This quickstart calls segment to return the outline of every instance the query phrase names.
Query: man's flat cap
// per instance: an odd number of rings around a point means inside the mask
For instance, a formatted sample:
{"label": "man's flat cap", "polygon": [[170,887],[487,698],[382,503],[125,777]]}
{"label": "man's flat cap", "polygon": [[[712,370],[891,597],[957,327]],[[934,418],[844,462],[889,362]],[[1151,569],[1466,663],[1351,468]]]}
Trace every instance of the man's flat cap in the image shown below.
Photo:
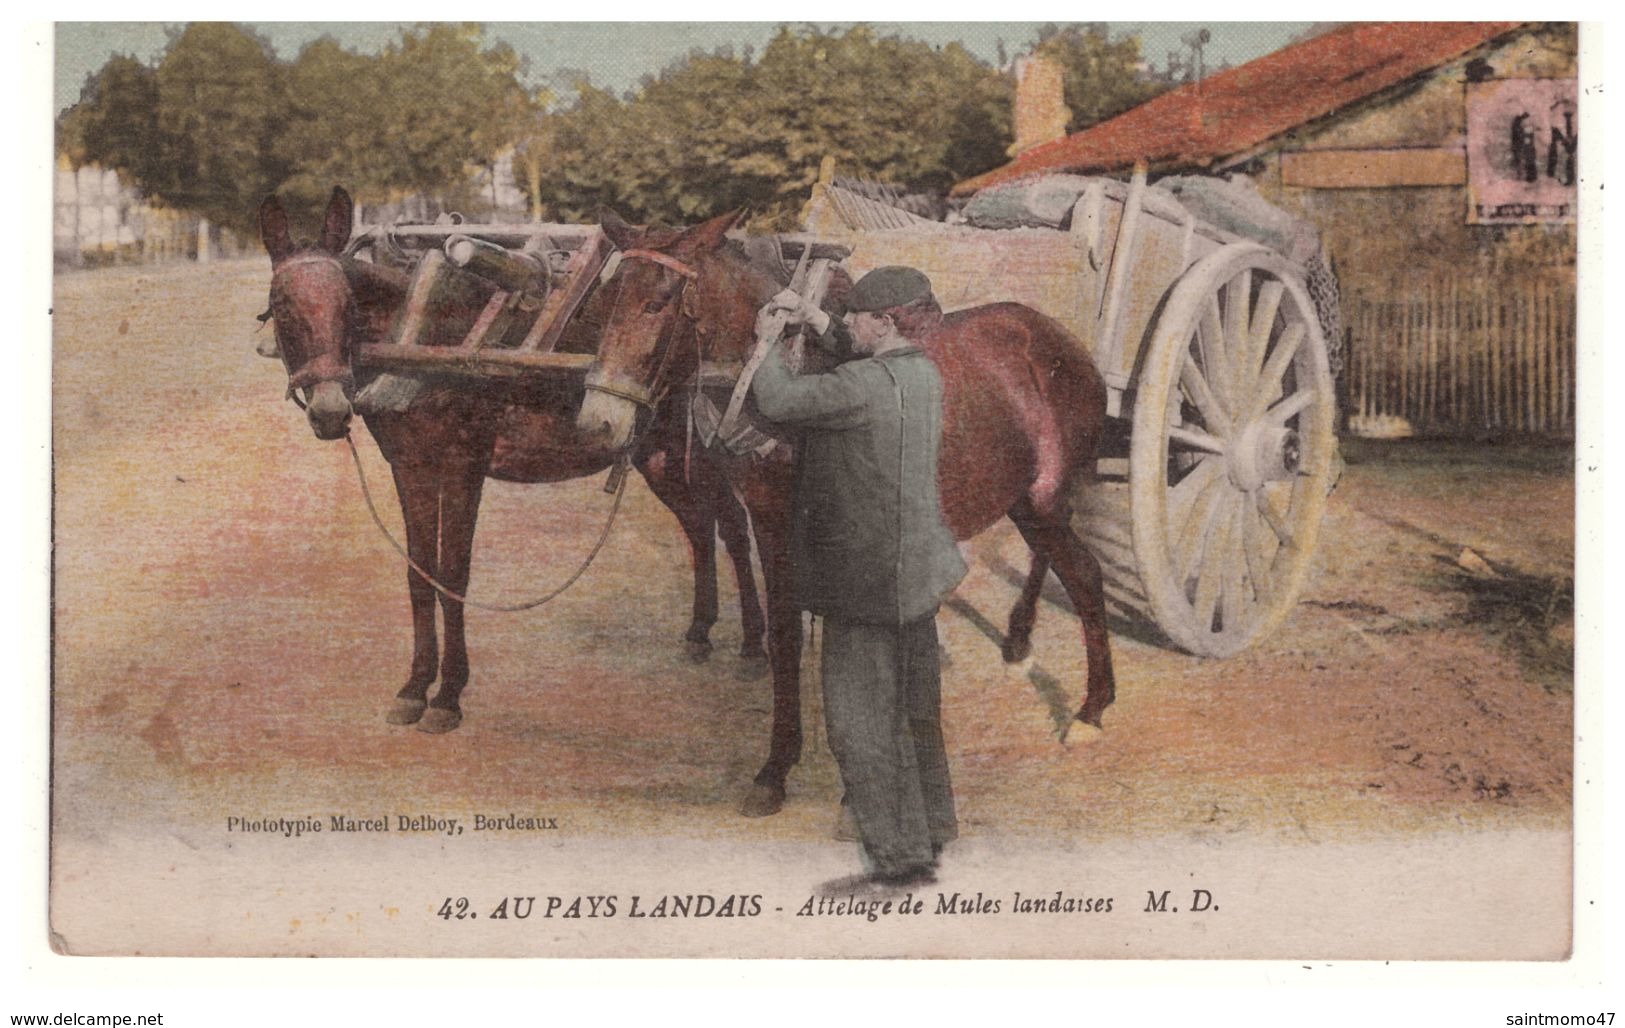
{"label": "man's flat cap", "polygon": [[878,311],[903,306],[931,295],[931,284],[926,275],[916,269],[899,266],[888,266],[874,269],[862,277],[853,287],[848,296],[846,306],[849,311]]}

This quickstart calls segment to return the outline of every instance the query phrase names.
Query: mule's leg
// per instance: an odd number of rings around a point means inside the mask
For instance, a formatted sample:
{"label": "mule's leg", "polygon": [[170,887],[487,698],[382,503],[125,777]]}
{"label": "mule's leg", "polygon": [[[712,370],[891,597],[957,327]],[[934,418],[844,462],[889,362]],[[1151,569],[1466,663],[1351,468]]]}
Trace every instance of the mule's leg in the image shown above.
{"label": "mule's leg", "polygon": [[672,474],[667,452],[656,452],[641,462],[639,467],[651,489],[677,519],[690,546],[694,579],[691,623],[684,637],[686,651],[693,661],[702,662],[708,659],[713,648],[708,636],[718,617],[718,600],[715,556],[716,514],[706,493]]}
{"label": "mule's leg", "polygon": [[753,505],[749,511],[762,564],[767,600],[768,651],[773,683],[772,727],[769,758],[759,772],[741,808],[745,816],[766,816],[781,810],[785,797],[785,785],[790,769],[799,761],[802,745],[800,670],[802,631],[800,612],[794,601],[789,545],[788,512],[775,506],[763,509]]}
{"label": "mule's leg", "polygon": [[[439,514],[440,563],[437,577],[444,588],[460,595],[466,594],[470,577],[472,545],[485,476],[483,467],[461,468],[445,473],[441,484]],[[419,726],[424,732],[439,733],[454,730],[461,722],[460,696],[468,681],[469,671],[464,621],[464,602],[443,593],[439,593],[444,634],[444,647],[440,667],[440,684]]]}
{"label": "mule's leg", "polygon": [[742,639],[740,655],[746,662],[746,670],[756,675],[767,666],[768,658],[764,645],[766,623],[754,575],[751,556],[750,524],[748,513],[724,481],[716,482],[717,493],[714,503],[718,529],[734,569],[741,612]]}
{"label": "mule's leg", "polygon": [[1036,621],[1037,609],[1043,585],[1047,578],[1050,568],[1050,561],[1042,554],[1034,550],[1031,554],[1031,566],[1020,596],[1010,610],[1008,631],[1002,647],[1003,658],[1008,663],[1017,663],[1027,658],[1031,653],[1031,634]]}
{"label": "mule's leg", "polygon": [[1103,711],[1114,700],[1115,688],[1106,623],[1102,573],[1098,561],[1072,529],[1064,512],[1040,516],[1025,499],[1009,514],[1034,553],[1051,563],[1080,617],[1088,662],[1087,694],[1077,719],[1099,728]]}
{"label": "mule's leg", "polygon": [[[424,713],[428,688],[436,678],[438,659],[435,612],[435,594],[432,586],[408,566],[407,577],[413,624],[413,654],[409,678],[397,694],[395,704],[385,715],[388,723],[406,725],[418,722]],[[408,554],[417,565],[434,574],[437,568],[438,487],[434,479],[421,468],[392,464],[391,469],[402,510]]]}

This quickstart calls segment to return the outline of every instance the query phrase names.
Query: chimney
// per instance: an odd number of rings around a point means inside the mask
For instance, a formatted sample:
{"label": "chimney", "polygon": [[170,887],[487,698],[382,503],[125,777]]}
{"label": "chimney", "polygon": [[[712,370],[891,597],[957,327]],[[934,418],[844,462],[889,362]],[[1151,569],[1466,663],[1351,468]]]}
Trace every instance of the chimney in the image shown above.
{"label": "chimney", "polygon": [[1017,58],[1015,70],[1017,81],[1014,109],[1015,142],[1008,148],[1007,155],[1014,157],[1032,148],[1065,137],[1071,114],[1065,103],[1063,74],[1060,65],[1051,59],[1036,54]]}

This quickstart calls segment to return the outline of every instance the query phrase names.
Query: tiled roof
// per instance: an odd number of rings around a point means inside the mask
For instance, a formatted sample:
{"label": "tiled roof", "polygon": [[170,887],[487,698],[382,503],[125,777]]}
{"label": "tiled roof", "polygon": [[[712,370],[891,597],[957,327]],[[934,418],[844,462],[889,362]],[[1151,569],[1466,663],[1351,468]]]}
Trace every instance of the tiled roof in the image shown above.
{"label": "tiled roof", "polygon": [[960,196],[990,186],[1041,173],[1110,171],[1125,168],[1142,159],[1149,163],[1203,166],[1216,159],[1239,154],[1282,133],[1322,117],[1454,59],[1521,26],[1520,22],[1379,22],[1347,25],[1170,91],[1080,133],[1033,148],[1005,166],[959,183],[952,192]]}

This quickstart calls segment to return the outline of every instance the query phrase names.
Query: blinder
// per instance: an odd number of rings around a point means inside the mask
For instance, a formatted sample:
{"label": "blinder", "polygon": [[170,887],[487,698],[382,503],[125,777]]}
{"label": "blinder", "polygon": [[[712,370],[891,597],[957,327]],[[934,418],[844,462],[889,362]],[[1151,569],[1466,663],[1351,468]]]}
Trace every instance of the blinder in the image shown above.
{"label": "blinder", "polygon": [[[611,384],[606,382],[589,380],[584,385],[585,389],[602,393],[628,401],[643,409],[652,411],[669,389],[669,384],[662,381],[675,347],[668,345],[650,383],[646,386],[624,383]],[[649,249],[633,249],[619,252],[619,260],[638,260],[658,265],[679,275],[682,280],[679,286],[679,313],[697,328],[697,316],[691,291],[686,287],[698,280],[699,272],[690,265],[673,256]]]}

